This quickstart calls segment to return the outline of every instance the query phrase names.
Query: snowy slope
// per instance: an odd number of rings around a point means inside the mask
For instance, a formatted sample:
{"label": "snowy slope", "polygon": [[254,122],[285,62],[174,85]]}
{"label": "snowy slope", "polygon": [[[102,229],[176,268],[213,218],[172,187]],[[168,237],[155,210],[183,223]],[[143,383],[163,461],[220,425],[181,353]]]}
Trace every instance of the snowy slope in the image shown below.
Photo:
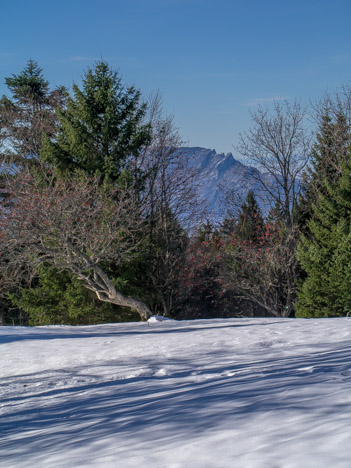
{"label": "snowy slope", "polygon": [[351,319],[268,319],[264,318],[191,321],[114,324],[85,327],[62,326],[29,328],[0,327],[1,358],[0,363],[0,397],[1,409],[0,466],[5,468],[26,467],[81,467],[204,468],[208,467],[261,468],[350,468],[351,461]]}

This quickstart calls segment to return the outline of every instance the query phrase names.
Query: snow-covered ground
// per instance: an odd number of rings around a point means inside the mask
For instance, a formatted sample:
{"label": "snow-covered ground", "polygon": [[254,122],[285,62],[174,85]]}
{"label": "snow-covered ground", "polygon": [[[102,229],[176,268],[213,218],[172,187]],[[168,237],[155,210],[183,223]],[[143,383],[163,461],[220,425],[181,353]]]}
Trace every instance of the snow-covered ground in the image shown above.
{"label": "snow-covered ground", "polygon": [[0,327],[0,403],[0,466],[8,468],[19,467],[78,467],[199,468],[214,467],[251,468],[351,468],[351,318],[310,320],[294,319],[237,319],[176,322],[172,321],[146,323],[113,324],[84,327]]}

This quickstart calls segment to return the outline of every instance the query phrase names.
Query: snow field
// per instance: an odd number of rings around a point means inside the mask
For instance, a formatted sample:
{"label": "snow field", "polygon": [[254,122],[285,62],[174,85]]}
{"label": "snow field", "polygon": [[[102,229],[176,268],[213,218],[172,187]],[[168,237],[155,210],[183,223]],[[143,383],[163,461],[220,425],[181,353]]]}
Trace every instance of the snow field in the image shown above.
{"label": "snow field", "polygon": [[5,468],[26,467],[80,467],[225,468],[351,468],[351,319],[224,319],[179,322],[154,320],[148,325],[144,323],[112,324],[84,327],[55,326],[30,328],[20,327],[0,327],[1,360],[0,365],[0,466]]}

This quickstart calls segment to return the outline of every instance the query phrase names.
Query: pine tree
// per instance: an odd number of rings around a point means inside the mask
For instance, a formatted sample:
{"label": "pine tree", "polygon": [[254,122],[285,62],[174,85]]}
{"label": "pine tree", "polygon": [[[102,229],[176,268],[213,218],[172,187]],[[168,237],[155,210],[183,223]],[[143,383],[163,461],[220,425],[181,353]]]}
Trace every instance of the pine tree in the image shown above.
{"label": "pine tree", "polygon": [[351,311],[351,200],[351,164],[344,166],[343,172],[335,186],[326,181],[324,190],[326,194],[320,194],[319,198],[313,206],[313,217],[307,223],[308,232],[302,236],[298,249],[298,258],[307,276],[300,286],[298,295],[297,316],[302,317],[317,317],[342,316]]}
{"label": "pine tree", "polygon": [[71,172],[77,169],[82,170],[90,175],[101,175],[104,180],[115,181],[119,178],[128,165],[132,156],[137,157],[141,149],[150,142],[151,134],[151,127],[143,122],[146,112],[146,104],[142,103],[140,91],[131,86],[126,88],[122,83],[122,79],[117,72],[112,71],[106,62],[100,61],[84,75],[82,90],[75,84],[73,90],[73,97],[68,99],[66,109],[59,111],[60,132],[57,138],[53,142],[47,137],[40,157],[48,163],[52,164],[62,172],[67,170]]}

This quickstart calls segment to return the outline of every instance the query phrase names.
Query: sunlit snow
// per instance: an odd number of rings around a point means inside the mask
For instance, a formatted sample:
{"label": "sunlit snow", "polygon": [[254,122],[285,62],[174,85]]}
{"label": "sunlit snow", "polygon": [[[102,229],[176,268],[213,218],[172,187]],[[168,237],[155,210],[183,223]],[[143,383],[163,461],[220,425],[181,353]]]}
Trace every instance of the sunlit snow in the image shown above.
{"label": "sunlit snow", "polygon": [[113,324],[81,327],[59,326],[29,328],[21,327],[0,327],[1,358],[0,363],[0,436],[0,466],[8,468],[23,467],[73,467],[204,468],[208,467],[257,468],[351,468],[351,319],[249,319],[241,318],[176,322],[152,320],[148,323]]}

